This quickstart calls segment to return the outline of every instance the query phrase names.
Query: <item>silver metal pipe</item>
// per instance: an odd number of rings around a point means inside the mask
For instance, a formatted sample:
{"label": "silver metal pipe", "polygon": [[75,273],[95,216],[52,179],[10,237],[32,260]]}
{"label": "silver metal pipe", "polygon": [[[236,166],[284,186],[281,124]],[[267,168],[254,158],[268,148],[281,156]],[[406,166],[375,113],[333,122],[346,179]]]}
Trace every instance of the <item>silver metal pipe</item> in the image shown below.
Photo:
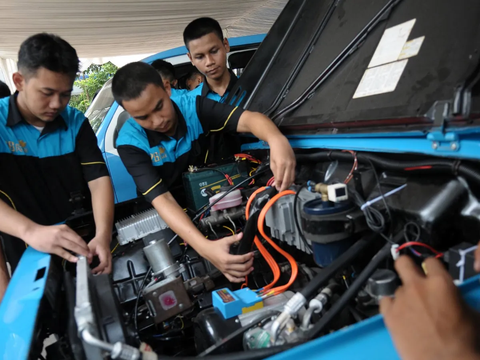
{"label": "silver metal pipe", "polygon": [[105,342],[99,339],[92,335],[88,329],[84,329],[81,333],[82,338],[85,342],[86,343],[90,345],[101,349],[105,351],[107,351],[111,353],[113,351],[114,347],[112,344]]}

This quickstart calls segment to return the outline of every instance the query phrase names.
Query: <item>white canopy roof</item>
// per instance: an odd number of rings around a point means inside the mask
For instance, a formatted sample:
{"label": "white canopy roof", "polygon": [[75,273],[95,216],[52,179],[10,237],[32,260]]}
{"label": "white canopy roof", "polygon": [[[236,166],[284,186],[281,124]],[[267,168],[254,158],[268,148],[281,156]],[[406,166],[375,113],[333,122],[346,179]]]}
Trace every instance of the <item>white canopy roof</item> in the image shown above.
{"label": "white canopy roof", "polygon": [[226,37],[235,37],[267,33],[288,0],[103,0],[78,1],[74,0],[0,0],[0,80],[4,81],[13,89],[11,75],[16,69],[16,59],[20,44],[28,37],[36,33],[43,32],[53,33],[62,37],[75,47],[81,60],[83,69],[94,63],[103,63],[111,61],[119,67],[129,62],[139,60],[149,55],[183,45],[182,33],[186,25],[195,18],[206,16],[213,17],[219,21]]}
{"label": "white canopy roof", "polygon": [[136,0],[92,0],[88,1],[66,0],[0,0],[0,58],[15,59],[21,42],[31,35],[40,32],[48,32],[55,33],[71,43],[76,49],[80,58],[94,58],[155,53],[183,45],[182,33],[186,25],[193,19],[204,16],[211,16],[219,21],[227,37],[233,37],[267,33],[288,0]]}

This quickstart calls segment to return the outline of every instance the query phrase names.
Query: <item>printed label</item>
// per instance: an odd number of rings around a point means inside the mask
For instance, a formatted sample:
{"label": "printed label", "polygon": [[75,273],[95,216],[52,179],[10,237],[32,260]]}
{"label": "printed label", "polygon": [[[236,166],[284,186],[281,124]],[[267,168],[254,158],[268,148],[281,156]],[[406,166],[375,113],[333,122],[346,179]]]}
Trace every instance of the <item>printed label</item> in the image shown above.
{"label": "printed label", "polygon": [[231,294],[225,289],[221,289],[223,290],[218,290],[217,293],[220,297],[224,303],[228,303],[236,301],[235,300]]}

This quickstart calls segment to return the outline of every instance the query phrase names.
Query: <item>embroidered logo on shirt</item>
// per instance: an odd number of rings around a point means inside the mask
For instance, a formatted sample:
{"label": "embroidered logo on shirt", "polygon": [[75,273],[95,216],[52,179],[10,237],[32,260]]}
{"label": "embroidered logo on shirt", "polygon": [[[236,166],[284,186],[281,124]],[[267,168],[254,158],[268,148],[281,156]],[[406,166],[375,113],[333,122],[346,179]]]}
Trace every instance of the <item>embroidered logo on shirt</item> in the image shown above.
{"label": "embroidered logo on shirt", "polygon": [[154,163],[160,162],[159,161],[167,158],[167,156],[165,148],[163,146],[159,146],[157,151],[151,153],[151,158]]}
{"label": "embroidered logo on shirt", "polygon": [[8,141],[7,144],[9,148],[12,153],[27,153],[28,151],[26,142],[22,140],[19,140],[18,143],[16,143],[12,141]]}

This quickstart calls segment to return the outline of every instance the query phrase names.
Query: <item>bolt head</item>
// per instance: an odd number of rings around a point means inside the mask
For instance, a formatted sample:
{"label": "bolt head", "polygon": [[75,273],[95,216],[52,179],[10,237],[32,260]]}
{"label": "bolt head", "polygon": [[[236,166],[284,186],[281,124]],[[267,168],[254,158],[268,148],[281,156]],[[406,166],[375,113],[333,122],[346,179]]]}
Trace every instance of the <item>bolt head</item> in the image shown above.
{"label": "bolt head", "polygon": [[451,144],[451,150],[456,150],[458,147],[457,142],[456,144],[455,142]]}
{"label": "bolt head", "polygon": [[432,144],[432,148],[435,149],[439,148],[438,147],[438,143],[437,142],[433,142]]}

